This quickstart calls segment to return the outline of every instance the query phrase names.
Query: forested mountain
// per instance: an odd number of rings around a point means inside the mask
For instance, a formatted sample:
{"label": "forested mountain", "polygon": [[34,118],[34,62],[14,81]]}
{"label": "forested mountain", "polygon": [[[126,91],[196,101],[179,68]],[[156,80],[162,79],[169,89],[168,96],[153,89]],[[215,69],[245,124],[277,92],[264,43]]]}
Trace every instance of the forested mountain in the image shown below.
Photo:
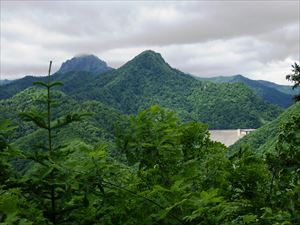
{"label": "forested mountain", "polygon": [[254,92],[265,100],[273,104],[286,108],[293,104],[293,95],[296,91],[292,90],[291,86],[283,85],[279,85],[271,82],[260,80],[252,80],[245,77],[241,75],[236,75],[234,76],[223,76],[208,78],[196,77],[196,79],[202,80],[206,80],[211,81],[217,83],[243,83],[252,89]]}
{"label": "forested mountain", "polygon": [[[51,78],[62,81],[65,85],[60,89],[73,98],[78,100],[95,100],[114,108],[125,114],[134,114],[155,104],[174,110],[186,121],[196,120],[208,123],[211,129],[246,128],[256,128],[275,117],[281,112],[280,108],[264,101],[245,85],[238,83],[228,83],[216,84],[209,82],[202,82],[184,73],[169,66],[159,54],[149,50],[142,53],[118,69],[102,73],[93,73],[80,71],[64,73],[55,73]],[[39,80],[45,80],[45,78],[39,78],[28,77],[4,86],[1,91],[2,98],[6,97],[29,85],[34,79]]]}
{"label": "forested mountain", "polygon": [[[271,150],[275,147],[277,139],[277,136],[280,130],[281,126],[293,117],[293,116],[300,115],[300,102],[297,102],[282,113],[275,119],[272,121],[266,124],[237,141],[235,144],[230,147],[233,151],[237,151],[243,146],[250,146],[250,148],[260,153],[264,153]],[[298,137],[300,141],[300,132],[297,137]]]}
{"label": "forested mountain", "polygon": [[92,99],[97,100],[114,107],[126,114],[136,113],[140,110],[147,108],[153,104],[157,104],[175,111],[186,121],[191,120],[203,121],[209,124],[210,128],[227,128],[250,127],[258,127],[265,122],[276,116],[281,110],[277,107],[265,102],[254,94],[248,87],[242,84],[216,84],[199,81],[188,75],[169,66],[159,54],[152,51],[145,51],[118,69],[109,73],[101,74],[101,76],[95,76],[93,81],[86,84],[78,89],[73,89],[68,93],[72,96],[82,99]]}

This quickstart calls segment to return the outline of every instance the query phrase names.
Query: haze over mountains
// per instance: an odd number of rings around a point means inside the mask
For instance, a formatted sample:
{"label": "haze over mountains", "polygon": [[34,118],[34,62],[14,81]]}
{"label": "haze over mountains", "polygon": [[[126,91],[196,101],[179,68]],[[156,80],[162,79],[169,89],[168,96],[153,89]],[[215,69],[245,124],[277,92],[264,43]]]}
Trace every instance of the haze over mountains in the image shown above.
{"label": "haze over mountains", "polygon": [[[239,128],[256,128],[275,117],[282,111],[281,107],[287,107],[291,102],[289,96],[274,89],[260,85],[258,91],[253,91],[253,87],[248,83],[255,82],[239,76],[245,80],[251,82],[220,82],[200,81],[191,76],[173,68],[167,64],[160,54],[149,50],[143,52],[119,68],[115,70],[107,66],[107,64],[93,55],[87,55],[73,58],[64,62],[59,71],[52,75],[52,79],[62,81],[65,85],[60,89],[65,93],[75,99],[83,101],[90,100],[95,100],[115,109],[125,114],[133,114],[154,104],[158,104],[164,107],[175,111],[186,121],[194,120],[204,122],[209,124],[210,128],[218,129]],[[45,80],[45,77],[36,77],[28,76],[1,87],[0,99],[6,99],[31,86],[33,81],[40,80]],[[268,90],[266,95],[264,90]],[[261,95],[258,93],[263,90]]]}

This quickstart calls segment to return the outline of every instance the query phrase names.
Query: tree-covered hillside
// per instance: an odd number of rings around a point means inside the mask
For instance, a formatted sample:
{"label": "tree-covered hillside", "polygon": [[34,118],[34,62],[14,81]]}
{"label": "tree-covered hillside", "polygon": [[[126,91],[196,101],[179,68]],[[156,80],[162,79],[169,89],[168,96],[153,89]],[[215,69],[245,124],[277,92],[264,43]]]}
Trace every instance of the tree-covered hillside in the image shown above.
{"label": "tree-covered hillside", "polygon": [[257,95],[261,97],[265,100],[273,104],[286,108],[293,104],[293,91],[291,87],[292,86],[279,85],[271,82],[259,80],[252,80],[245,77],[241,75],[236,75],[234,76],[223,76],[208,78],[196,77],[196,79],[202,80],[206,80],[211,81],[215,83],[242,83],[246,85],[252,89]]}
{"label": "tree-covered hillside", "polygon": [[[119,119],[121,115],[119,111],[96,101],[91,100],[83,101],[77,101],[60,91],[54,91],[53,94],[59,102],[58,106],[53,113],[53,118],[59,118],[63,115],[71,111],[83,113],[89,113],[89,114],[84,122],[80,124],[74,123],[63,132],[58,135],[59,142],[65,142],[69,140],[78,139],[83,140],[87,143],[96,143],[101,140],[105,139],[110,140],[112,137],[115,121]],[[18,126],[14,133],[13,140],[19,139],[16,143],[23,146],[25,145],[29,146],[28,142],[33,141],[42,136],[41,131],[36,129],[36,127],[22,120],[19,115],[20,113],[31,110],[45,110],[45,108],[41,106],[46,96],[45,90],[38,88],[31,87],[19,93],[10,99],[0,100],[0,120],[11,120],[14,124],[18,124]]]}
{"label": "tree-covered hillside", "polygon": [[[258,129],[252,132],[236,142],[235,144],[230,147],[233,151],[237,151],[243,146],[250,146],[250,148],[255,150],[256,152],[260,153],[264,153],[270,150],[274,149],[277,139],[277,135],[279,132],[283,124],[294,116],[300,115],[300,103],[298,102],[293,105],[287,109],[276,118],[272,121],[264,125]],[[300,140],[300,135],[299,138]]]}

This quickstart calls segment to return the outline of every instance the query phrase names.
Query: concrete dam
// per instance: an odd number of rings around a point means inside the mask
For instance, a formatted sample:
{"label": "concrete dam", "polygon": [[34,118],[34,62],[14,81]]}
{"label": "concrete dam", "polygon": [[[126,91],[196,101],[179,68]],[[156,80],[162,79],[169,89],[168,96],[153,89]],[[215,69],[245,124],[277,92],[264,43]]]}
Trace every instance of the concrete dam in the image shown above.
{"label": "concrete dam", "polygon": [[249,133],[255,130],[256,129],[229,129],[227,130],[209,130],[210,134],[210,138],[215,141],[221,142],[227,146],[229,146],[235,143],[235,142]]}

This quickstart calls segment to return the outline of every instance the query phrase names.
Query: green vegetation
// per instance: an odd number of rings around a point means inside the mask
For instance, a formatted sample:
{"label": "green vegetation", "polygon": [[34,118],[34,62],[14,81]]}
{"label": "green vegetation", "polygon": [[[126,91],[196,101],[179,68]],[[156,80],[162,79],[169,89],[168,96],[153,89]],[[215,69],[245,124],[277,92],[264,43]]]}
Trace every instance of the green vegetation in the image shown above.
{"label": "green vegetation", "polygon": [[255,93],[266,101],[279,106],[286,108],[293,104],[292,96],[296,90],[294,92],[291,87],[292,86],[280,85],[271,82],[260,80],[252,80],[245,77],[241,75],[236,75],[234,76],[223,76],[208,78],[195,77],[196,79],[204,81],[210,81],[216,83],[242,83],[252,89]]}
{"label": "green vegetation", "polygon": [[[2,224],[173,224],[298,224],[300,204],[297,198],[299,191],[299,175],[295,170],[300,167],[299,150],[299,115],[290,119],[281,130],[273,152],[263,157],[248,149],[242,149],[230,157],[226,156],[227,150],[224,145],[210,140],[207,126],[198,122],[181,123],[173,113],[155,106],[141,112],[136,116],[131,116],[120,121],[116,135],[116,147],[119,152],[119,157],[114,159],[107,155],[104,144],[94,148],[83,143],[74,142],[62,147],[55,147],[55,137],[53,141],[53,149],[28,153],[20,152],[13,155],[34,162],[23,174],[18,173],[10,164],[8,158],[10,152],[7,143],[1,146],[1,167],[4,167],[6,176],[1,176],[1,187],[0,216]],[[7,134],[7,126],[1,126],[1,134]],[[54,207],[51,199],[56,201]],[[31,114],[25,114],[32,119]],[[6,136],[2,135],[4,141]]]}
{"label": "green vegetation", "polygon": [[268,123],[256,130],[252,132],[236,142],[235,144],[230,147],[233,151],[237,151],[243,146],[249,146],[253,149],[258,153],[265,153],[269,151],[273,151],[275,147],[277,139],[277,135],[283,125],[287,120],[292,118],[292,117],[300,114],[300,103],[297,103],[292,106],[286,110],[278,117],[271,122]]}
{"label": "green vegetation", "polygon": [[[69,86],[65,87],[67,94],[55,89],[63,83],[50,80],[51,62],[47,79],[36,82],[37,88],[29,88],[8,99],[0,100],[0,224],[38,225],[42,224],[57,225],[90,224],[113,225],[157,224],[212,225],[287,225],[300,224],[300,173],[300,102],[285,111],[275,120],[247,136],[253,141],[248,145],[238,144],[232,149],[210,139],[208,125],[199,121],[209,121],[214,127],[231,126],[259,126],[268,118],[274,118],[281,109],[266,103],[243,84],[216,84],[209,82],[197,82],[192,78],[170,67],[157,54],[146,52],[118,70],[101,74],[101,80],[96,75],[88,78],[94,80],[90,84],[81,86],[79,81],[73,83],[79,87],[78,93]],[[265,136],[259,137],[261,130],[265,131]],[[164,104],[167,108],[161,108],[158,104]],[[152,83],[159,87],[151,87]],[[125,112],[131,115],[121,115]]]}
{"label": "green vegetation", "polygon": [[[68,127],[58,136],[59,142],[65,142],[68,140],[80,139],[88,143],[93,143],[105,139],[110,139],[114,136],[112,134],[115,122],[120,118],[121,114],[120,112],[99,102],[91,100],[81,101],[77,101],[58,90],[53,90],[52,95],[61,103],[57,105],[56,109],[53,113],[53,118],[57,119],[66,114],[72,109],[74,111],[80,113],[89,113],[92,115],[89,117],[79,125],[79,123],[74,123]],[[44,101],[46,94],[46,90],[36,87],[32,88],[29,88],[19,93],[12,98],[0,101],[0,113],[2,120],[9,119],[13,122],[18,125],[12,138],[14,140],[18,139],[17,143],[24,144],[26,145],[22,147],[28,146],[27,139],[33,139],[32,137],[36,136],[39,140],[41,131],[36,128],[32,124],[22,120],[18,115],[20,112],[24,112],[32,110],[40,110],[43,108],[39,102]],[[29,133],[31,137],[28,137]]]}
{"label": "green vegetation", "polygon": [[[53,75],[53,79],[59,79],[65,84],[61,89],[67,96],[75,100],[88,101],[92,100],[97,101],[123,114],[135,114],[156,104],[169,109],[175,112],[185,121],[189,121],[193,120],[207,123],[210,129],[218,129],[257,128],[276,117],[282,110],[281,108],[265,101],[251,90],[248,86],[240,83],[230,83],[216,84],[205,81],[201,82],[188,75],[170,67],[159,54],[152,51],[145,51],[118,69],[99,74],[78,71],[63,74],[57,73]],[[14,82],[4,86],[0,92],[0,98],[5,98],[12,96],[23,88],[30,84],[32,77],[28,77],[18,82]],[[46,78],[38,78],[39,81],[45,81]]]}
{"label": "green vegetation", "polygon": [[[287,75],[286,78],[288,80],[294,83],[293,85],[293,89],[298,88],[300,87],[300,66],[296,63],[295,62],[293,66],[292,64],[292,74]],[[300,101],[300,95],[299,93],[295,95],[294,98],[295,101]]]}
{"label": "green vegetation", "polygon": [[[142,53],[120,68],[110,73],[102,74],[101,79],[97,79],[78,90],[74,89],[70,95],[82,99],[92,99],[100,101],[121,111],[126,114],[134,114],[153,105],[158,104],[174,111],[185,121],[195,120],[209,124],[210,129],[235,128],[249,127],[256,128],[277,116],[281,110],[280,108],[265,102],[254,94],[249,88],[242,84],[215,84],[197,81],[192,77],[170,67],[159,54],[151,51],[147,51]],[[240,118],[235,115],[243,115],[243,117],[234,121],[230,119],[223,120],[224,117],[229,118]]]}

